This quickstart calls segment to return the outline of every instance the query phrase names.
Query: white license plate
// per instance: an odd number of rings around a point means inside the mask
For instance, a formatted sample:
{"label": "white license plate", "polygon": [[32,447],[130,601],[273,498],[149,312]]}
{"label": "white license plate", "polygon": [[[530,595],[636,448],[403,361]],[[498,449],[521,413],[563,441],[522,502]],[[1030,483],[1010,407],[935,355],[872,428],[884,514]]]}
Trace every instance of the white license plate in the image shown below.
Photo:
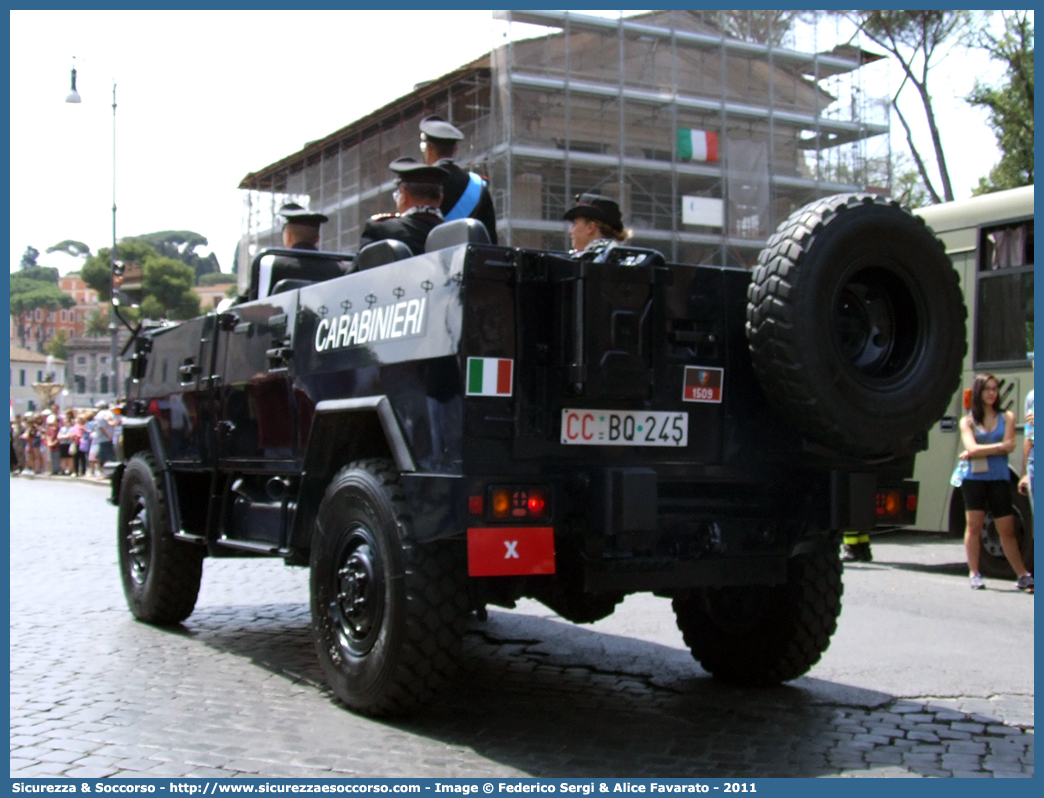
{"label": "white license plate", "polygon": [[585,409],[563,409],[561,421],[561,443],[573,445],[609,445],[632,446],[687,447],[688,412],[628,411]]}

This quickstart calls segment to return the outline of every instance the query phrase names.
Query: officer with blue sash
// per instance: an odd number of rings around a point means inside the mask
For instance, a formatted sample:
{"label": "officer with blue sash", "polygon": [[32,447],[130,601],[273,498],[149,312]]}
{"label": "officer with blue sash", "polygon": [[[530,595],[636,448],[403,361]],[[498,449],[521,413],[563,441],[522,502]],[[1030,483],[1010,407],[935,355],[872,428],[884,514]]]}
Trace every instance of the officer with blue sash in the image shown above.
{"label": "officer with blue sash", "polygon": [[495,209],[488,187],[489,182],[486,177],[464,170],[453,161],[459,143],[464,137],[460,130],[437,115],[427,117],[420,122],[420,148],[428,165],[436,165],[448,172],[443,181],[443,198],[440,209],[446,221],[469,217],[481,221],[488,231],[492,243],[497,244]]}
{"label": "officer with blue sash", "polygon": [[439,166],[430,166],[416,161],[410,157],[401,157],[390,163],[389,168],[396,176],[396,187],[393,195],[398,213],[374,215],[366,224],[361,235],[359,245],[360,249],[373,242],[388,239],[398,240],[407,244],[415,256],[424,253],[427,234],[444,220],[439,208],[442,195],[441,184],[446,172]]}

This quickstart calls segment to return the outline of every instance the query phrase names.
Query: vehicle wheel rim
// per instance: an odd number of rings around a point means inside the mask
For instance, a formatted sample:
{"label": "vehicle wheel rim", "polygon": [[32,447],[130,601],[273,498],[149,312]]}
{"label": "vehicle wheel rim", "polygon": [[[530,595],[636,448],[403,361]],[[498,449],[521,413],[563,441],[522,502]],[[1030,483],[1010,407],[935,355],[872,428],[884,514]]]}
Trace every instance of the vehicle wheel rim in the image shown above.
{"label": "vehicle wheel rim", "polygon": [[909,288],[896,272],[879,266],[854,268],[841,285],[834,298],[831,322],[835,347],[843,361],[864,383],[889,383],[903,377],[914,365],[922,336],[919,307]]}
{"label": "vehicle wheel rim", "polygon": [[125,542],[129,566],[129,575],[133,583],[139,587],[147,580],[150,556],[149,511],[143,496],[139,494],[134,496],[133,509],[125,533]]}
{"label": "vehicle wheel rim", "polygon": [[[992,514],[987,513],[981,534],[981,549],[993,558],[1006,559],[1001,542]],[[1024,531],[1022,515],[1015,509],[1013,514],[1016,540],[1021,551]]]}
{"label": "vehicle wheel rim", "polygon": [[350,655],[361,656],[369,652],[379,635],[384,613],[385,584],[383,567],[376,542],[368,529],[357,527],[349,532],[333,573],[333,597],[331,612],[341,647]]}

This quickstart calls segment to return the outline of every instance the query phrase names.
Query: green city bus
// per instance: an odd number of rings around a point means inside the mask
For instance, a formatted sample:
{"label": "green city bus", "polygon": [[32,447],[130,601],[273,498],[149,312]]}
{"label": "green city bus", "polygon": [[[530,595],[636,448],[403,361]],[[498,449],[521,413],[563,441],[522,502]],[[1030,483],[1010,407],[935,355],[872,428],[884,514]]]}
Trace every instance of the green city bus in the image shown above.
{"label": "green city bus", "polygon": [[[985,371],[994,374],[1001,383],[1002,406],[1015,412],[1017,423],[1017,446],[1008,463],[1015,510],[1016,530],[1027,568],[1033,569],[1033,529],[1031,504],[1015,488],[1022,469],[1024,399],[1033,386],[1033,185],[928,207],[916,211],[942,240],[960,278],[968,313],[968,351],[964,363],[962,386],[954,396],[946,416],[930,431],[928,449],[917,456],[915,478],[920,484],[917,518],[917,528],[963,535],[965,525],[962,493],[948,482],[961,448],[958,420],[967,410],[974,375]],[[981,569],[984,574],[1002,578],[1012,575],[990,518],[984,530]]]}

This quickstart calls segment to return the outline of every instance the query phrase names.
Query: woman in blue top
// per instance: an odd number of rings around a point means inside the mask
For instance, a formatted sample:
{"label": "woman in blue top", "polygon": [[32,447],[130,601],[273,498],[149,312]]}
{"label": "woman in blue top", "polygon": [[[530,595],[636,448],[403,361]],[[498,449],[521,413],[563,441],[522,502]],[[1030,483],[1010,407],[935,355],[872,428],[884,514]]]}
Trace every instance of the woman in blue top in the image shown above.
{"label": "woman in blue top", "polygon": [[1002,411],[999,398],[999,383],[992,374],[981,374],[975,377],[972,388],[970,412],[960,420],[961,437],[964,448],[959,457],[972,465],[961,486],[966,512],[965,547],[972,589],[983,589],[985,585],[979,570],[981,538],[987,507],[992,514],[1004,553],[1018,578],[1017,588],[1033,593],[1033,577],[1025,568],[1016,539],[1008,473],[1008,455],[1015,449],[1015,416],[1011,411]]}

